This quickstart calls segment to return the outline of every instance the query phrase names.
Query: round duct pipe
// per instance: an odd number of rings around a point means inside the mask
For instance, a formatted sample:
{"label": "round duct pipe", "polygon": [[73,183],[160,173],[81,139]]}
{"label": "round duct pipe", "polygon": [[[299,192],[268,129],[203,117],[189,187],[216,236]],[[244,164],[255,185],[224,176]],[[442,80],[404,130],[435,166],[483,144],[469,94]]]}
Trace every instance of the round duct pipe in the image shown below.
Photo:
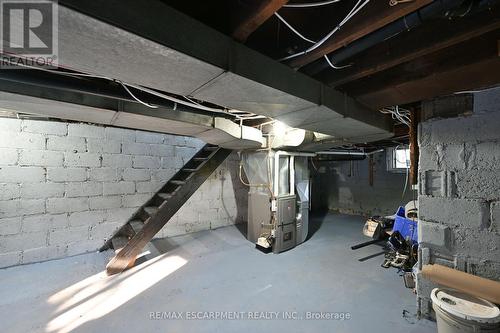
{"label": "round duct pipe", "polygon": [[[342,65],[342,62],[353,56],[357,55],[363,51],[397,35],[405,31],[410,30],[422,24],[427,21],[440,17],[455,17],[455,11],[461,8],[466,1],[462,0],[441,0],[434,2],[387,25],[382,28],[355,41],[347,46],[328,55],[332,63]],[[304,67],[303,72],[309,75],[313,76],[330,67],[322,58]],[[463,17],[487,8],[498,2],[498,0],[481,0],[470,10],[465,12],[465,14],[461,12]]]}

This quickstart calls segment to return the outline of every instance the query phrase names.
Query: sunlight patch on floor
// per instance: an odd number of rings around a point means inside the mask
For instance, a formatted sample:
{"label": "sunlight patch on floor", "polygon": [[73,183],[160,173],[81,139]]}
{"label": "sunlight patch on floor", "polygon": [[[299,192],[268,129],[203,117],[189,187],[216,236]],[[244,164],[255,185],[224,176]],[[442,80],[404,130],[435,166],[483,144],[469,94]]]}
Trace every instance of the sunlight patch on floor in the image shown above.
{"label": "sunlight patch on floor", "polygon": [[67,333],[89,321],[97,319],[106,315],[140,294],[160,281],[186,264],[188,261],[179,256],[172,256],[162,255],[135,267],[121,274],[108,277],[104,271],[87,278],[55,294],[48,298],[48,303],[57,306],[55,317],[46,325],[46,332],[55,333]]}

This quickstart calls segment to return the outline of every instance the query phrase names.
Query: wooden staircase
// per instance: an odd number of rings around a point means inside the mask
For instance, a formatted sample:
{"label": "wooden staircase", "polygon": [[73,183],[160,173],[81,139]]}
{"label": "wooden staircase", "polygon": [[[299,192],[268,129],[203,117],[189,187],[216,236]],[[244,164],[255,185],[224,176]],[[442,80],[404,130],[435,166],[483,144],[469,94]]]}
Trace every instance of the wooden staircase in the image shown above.
{"label": "wooden staircase", "polygon": [[107,272],[110,275],[122,272],[127,268],[133,266],[136,258],[142,250],[191,196],[229,155],[232,150],[224,149],[210,145],[206,145],[188,162],[144,205],[136,212],[133,216],[100,250],[106,250],[111,248],[115,249],[115,255],[106,266]]}

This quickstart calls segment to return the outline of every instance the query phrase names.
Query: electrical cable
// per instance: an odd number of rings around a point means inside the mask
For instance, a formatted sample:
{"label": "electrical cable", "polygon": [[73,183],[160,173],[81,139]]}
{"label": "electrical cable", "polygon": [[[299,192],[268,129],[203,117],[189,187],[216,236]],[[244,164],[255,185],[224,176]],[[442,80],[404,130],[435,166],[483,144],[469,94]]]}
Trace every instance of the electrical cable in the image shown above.
{"label": "electrical cable", "polygon": [[146,106],[147,107],[156,109],[159,106],[152,105],[141,100],[134,95],[122,81],[117,81],[128,93],[128,94],[138,102],[141,104]]}
{"label": "electrical cable", "polygon": [[273,14],[281,21],[293,32],[302,39],[313,44],[317,42],[305,37],[299,32],[290,24],[281,16],[276,12]]}
{"label": "electrical cable", "polygon": [[402,198],[403,200],[407,189],[407,186],[409,178],[409,168],[407,156],[407,149],[403,147],[405,155],[405,160],[404,162],[399,160],[397,156],[397,150],[398,150],[400,146],[398,144],[394,150],[393,152],[395,157],[395,160],[400,163],[404,163],[406,167],[405,168],[406,174],[404,186],[402,194]]}
{"label": "electrical cable", "polygon": [[250,187],[267,187],[270,185],[268,184],[253,184],[247,183],[243,180],[242,175],[242,165],[240,160],[239,169],[239,174],[240,182],[244,185]]}
{"label": "electrical cable", "polygon": [[379,111],[384,114],[391,114],[392,119],[398,120],[401,123],[409,127],[411,122],[410,117],[410,111],[402,108],[396,105],[397,106],[388,107],[380,109]]}
{"label": "electrical cable", "polygon": [[317,170],[318,172],[318,169],[314,163],[313,159],[311,157],[311,161],[310,159],[312,165],[316,172]]}
{"label": "electrical cable", "polygon": [[342,1],[340,0],[328,0],[330,1],[325,1],[310,3],[292,3],[283,5],[283,7],[292,8],[304,8],[317,7],[327,5],[338,2]]}
{"label": "electrical cable", "polygon": [[[402,198],[403,200],[406,193],[409,177],[409,168],[408,165],[405,169],[406,171],[405,184],[402,195]],[[405,151],[405,156],[406,154],[406,149]]]}
{"label": "electrical cable", "polygon": [[363,8],[367,4],[371,1],[370,0],[366,0],[362,3],[360,3],[364,0],[359,0],[356,4],[342,21],[331,31],[319,41],[307,49],[301,52],[296,53],[280,59],[278,60],[282,61],[294,58],[308,53],[318,48],[325,42],[334,34],[347,22]]}
{"label": "electrical cable", "polygon": [[[316,43],[316,42],[304,36],[290,24],[281,16],[280,16],[277,12],[273,14],[281,21],[293,32],[299,37],[304,40],[311,43]],[[342,66],[338,66],[334,65],[328,57],[327,55],[323,55],[330,67],[337,70],[345,68],[352,66],[352,64],[350,64]]]}
{"label": "electrical cable", "polygon": [[334,65],[328,57],[327,55],[324,55],[324,57],[326,60],[329,66],[333,68],[334,69],[343,69],[349,67],[353,66],[351,65],[353,64],[342,65],[344,66],[338,66]]}
{"label": "electrical cable", "polygon": [[[138,102],[149,107],[158,108],[157,106],[153,106],[138,99],[127,87],[130,87],[170,101],[175,103],[184,105],[190,107],[200,109],[206,111],[217,113],[227,114],[235,117],[239,119],[243,117],[238,116],[230,112],[230,110],[224,109],[219,109],[205,106],[198,103],[192,102],[188,102],[178,98],[170,96],[142,86],[123,82],[119,80],[104,76],[92,74],[71,72],[67,72],[63,71],[26,65],[21,63],[10,62],[21,67],[29,68],[68,76],[85,77],[92,78],[103,79],[121,84],[132,97]],[[185,98],[189,100],[186,96],[182,96]]]}

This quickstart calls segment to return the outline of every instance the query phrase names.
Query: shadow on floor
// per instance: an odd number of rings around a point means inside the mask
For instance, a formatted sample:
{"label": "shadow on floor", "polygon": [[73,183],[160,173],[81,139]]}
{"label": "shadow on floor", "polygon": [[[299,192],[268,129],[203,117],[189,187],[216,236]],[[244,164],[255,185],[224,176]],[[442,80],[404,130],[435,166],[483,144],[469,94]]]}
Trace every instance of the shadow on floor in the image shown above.
{"label": "shadow on floor", "polygon": [[160,239],[155,239],[148,243],[148,244],[145,248],[145,250],[150,252],[148,254],[138,257],[135,262],[134,267],[140,265],[159,255],[164,254],[173,250],[179,247],[179,244],[172,239],[168,238],[162,238]]}
{"label": "shadow on floor", "polygon": [[312,237],[321,227],[323,223],[325,218],[329,211],[327,210],[319,210],[314,212],[310,212],[310,215],[308,229],[308,234],[306,240],[307,241],[312,238]]}
{"label": "shadow on floor", "polygon": [[242,234],[245,239],[247,238],[248,223],[244,222],[245,223],[241,223],[235,224],[236,229]]}

